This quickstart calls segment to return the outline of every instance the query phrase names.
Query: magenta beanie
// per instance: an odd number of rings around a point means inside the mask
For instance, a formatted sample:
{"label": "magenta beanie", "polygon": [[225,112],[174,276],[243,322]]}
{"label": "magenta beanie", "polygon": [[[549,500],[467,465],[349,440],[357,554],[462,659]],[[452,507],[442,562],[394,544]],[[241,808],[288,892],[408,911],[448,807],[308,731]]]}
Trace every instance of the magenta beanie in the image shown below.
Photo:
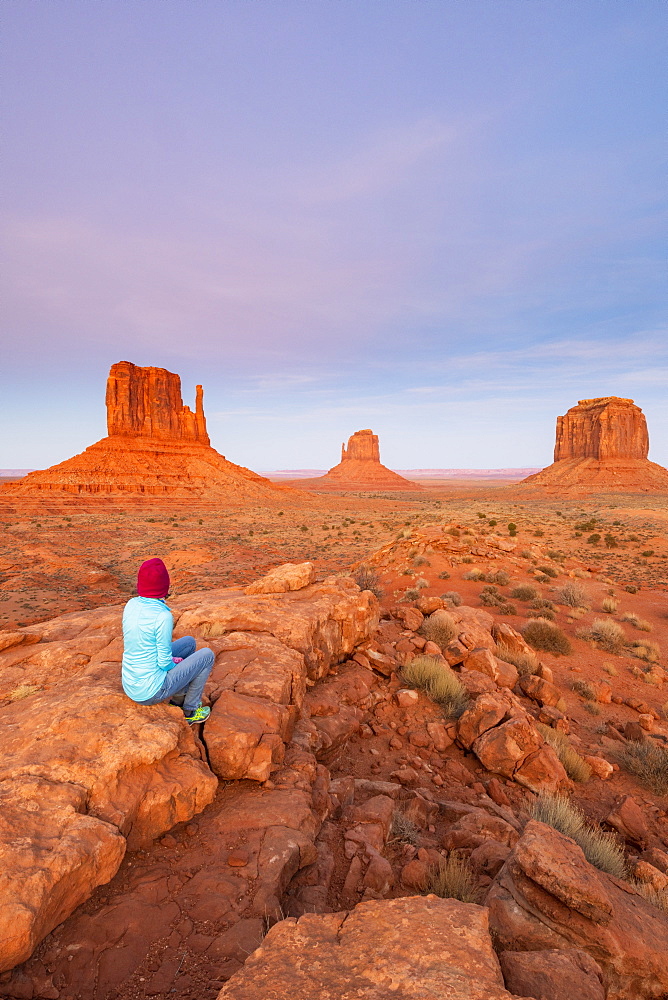
{"label": "magenta beanie", "polygon": [[137,591],[139,596],[151,598],[163,598],[167,596],[170,586],[170,577],[164,562],[159,558],[154,558],[143,562],[139,569],[137,579]]}

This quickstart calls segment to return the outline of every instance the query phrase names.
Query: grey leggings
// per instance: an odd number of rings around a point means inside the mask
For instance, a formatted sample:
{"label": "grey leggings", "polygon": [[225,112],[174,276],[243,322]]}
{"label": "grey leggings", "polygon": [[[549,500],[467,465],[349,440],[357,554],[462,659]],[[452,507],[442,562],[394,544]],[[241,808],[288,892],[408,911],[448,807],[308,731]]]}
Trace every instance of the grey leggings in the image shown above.
{"label": "grey leggings", "polygon": [[194,637],[186,636],[172,642],[172,656],[183,658],[181,663],[175,665],[167,671],[162,686],[154,696],[139,703],[145,705],[154,705],[167,700],[180,701],[183,697],[183,711],[186,716],[192,715],[200,705],[204,687],[212,668],[215,657],[213,651],[206,647],[196,651],[196,643]]}

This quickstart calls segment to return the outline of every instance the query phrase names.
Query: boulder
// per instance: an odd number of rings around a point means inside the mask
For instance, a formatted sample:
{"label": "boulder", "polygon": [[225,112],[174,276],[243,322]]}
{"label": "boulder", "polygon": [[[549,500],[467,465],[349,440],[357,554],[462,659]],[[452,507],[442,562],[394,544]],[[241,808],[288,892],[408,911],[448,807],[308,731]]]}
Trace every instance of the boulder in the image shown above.
{"label": "boulder", "polygon": [[476,739],[472,746],[473,751],[486,769],[508,778],[512,778],[534,791],[555,791],[568,780],[566,773],[553,751],[544,742],[539,732],[528,718],[519,716],[489,730]]}
{"label": "boulder", "polygon": [[606,818],[606,822],[611,826],[627,841],[638,845],[642,847],[646,845],[649,836],[649,832],[645,815],[642,809],[631,795],[624,795],[615,805]]}
{"label": "boulder", "polygon": [[544,678],[533,675],[525,675],[519,679],[519,687],[525,695],[535,701],[542,706],[556,706],[561,698],[561,693],[557,687]]}
{"label": "boulder", "polygon": [[457,741],[466,749],[470,749],[479,737],[502,721],[509,713],[509,703],[497,693],[481,694],[466,710],[457,721]]}
{"label": "boulder", "polygon": [[518,675],[517,669],[511,664],[499,659],[487,647],[478,647],[471,650],[464,660],[463,665],[466,670],[476,670],[485,674],[494,680],[499,687],[512,688],[517,683]]}
{"label": "boulder", "polygon": [[501,622],[495,621],[492,626],[491,633],[497,645],[504,646],[511,652],[533,656],[534,652],[531,647],[527,644],[522,635],[505,622]]}
{"label": "boulder", "polygon": [[299,564],[287,563],[274,568],[264,576],[245,587],[244,591],[247,595],[283,593],[300,590],[314,582],[315,578],[315,569],[312,563],[304,562]]}
{"label": "boulder", "polygon": [[568,1000],[606,1000],[600,967],[587,952],[577,949],[548,949],[528,952],[504,951],[499,957],[506,985],[514,994],[529,994],[537,1000],[564,1000],[566,986]]}
{"label": "boulder", "polygon": [[288,919],[275,924],[244,966],[221,990],[218,1000],[265,1000],[269,997],[289,997],[293,1000],[359,1000],[388,1000],[388,996],[401,996],[407,1000],[423,1000],[427,997],[441,997],[450,1000],[513,1000],[504,987],[502,974],[488,934],[486,909],[451,899],[419,896],[359,903],[350,913],[306,914],[298,920]]}
{"label": "boulder", "polygon": [[534,952],[545,950],[579,949],[588,953],[600,965],[607,1000],[660,1000],[668,990],[668,967],[664,961],[668,950],[668,914],[651,905],[629,885],[592,867],[574,841],[546,825],[532,820],[528,824],[489,891],[486,902],[490,913],[490,924],[501,950]]}

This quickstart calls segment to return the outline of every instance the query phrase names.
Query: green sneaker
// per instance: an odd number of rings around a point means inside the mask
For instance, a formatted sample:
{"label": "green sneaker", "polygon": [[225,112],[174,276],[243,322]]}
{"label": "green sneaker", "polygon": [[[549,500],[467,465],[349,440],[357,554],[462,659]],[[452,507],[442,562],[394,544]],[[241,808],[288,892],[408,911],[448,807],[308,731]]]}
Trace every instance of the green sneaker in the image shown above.
{"label": "green sneaker", "polygon": [[200,705],[191,716],[185,715],[186,722],[191,725],[204,722],[209,717],[211,708]]}

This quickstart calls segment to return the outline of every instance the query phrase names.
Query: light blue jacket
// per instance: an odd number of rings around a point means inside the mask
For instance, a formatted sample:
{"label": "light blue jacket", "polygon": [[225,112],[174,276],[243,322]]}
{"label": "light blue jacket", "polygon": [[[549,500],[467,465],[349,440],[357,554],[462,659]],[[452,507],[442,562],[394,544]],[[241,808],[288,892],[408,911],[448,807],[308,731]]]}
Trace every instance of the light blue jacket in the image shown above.
{"label": "light blue jacket", "polygon": [[125,693],[133,700],[139,702],[152,698],[163,684],[166,672],[174,666],[171,645],[172,641],[173,619],[171,612],[163,600],[138,596],[128,601],[123,612],[123,627],[124,649],[122,664],[122,683]]}

